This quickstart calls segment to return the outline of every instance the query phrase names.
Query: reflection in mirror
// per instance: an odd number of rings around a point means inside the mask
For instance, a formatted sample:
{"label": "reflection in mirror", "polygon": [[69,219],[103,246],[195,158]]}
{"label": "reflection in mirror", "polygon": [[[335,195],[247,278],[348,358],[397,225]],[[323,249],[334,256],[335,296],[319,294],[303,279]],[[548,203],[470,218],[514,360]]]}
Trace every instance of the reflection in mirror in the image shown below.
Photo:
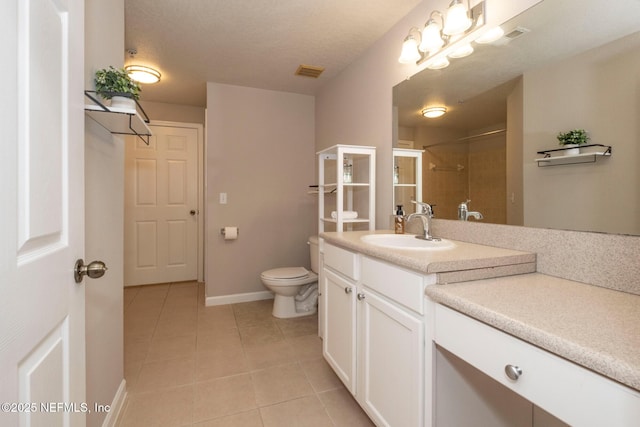
{"label": "reflection in mirror", "polygon": [[[484,222],[539,227],[640,235],[640,175],[638,164],[640,160],[640,100],[637,88],[640,83],[640,11],[640,2],[629,0],[606,3],[601,0],[568,0],[561,2],[545,0],[502,26],[507,35],[494,44],[477,46],[475,55],[451,62],[451,66],[443,70],[424,70],[393,88],[393,96],[398,140],[413,140],[416,148],[423,148],[423,201],[436,204],[437,218],[456,219],[458,204],[470,199],[469,210],[482,212]],[[538,151],[558,148],[557,133],[577,128],[588,129],[592,142],[612,146],[612,156],[589,163],[541,168],[534,161]],[[448,114],[436,119],[423,118],[420,111],[430,106],[445,106]]]}
{"label": "reflection in mirror", "polygon": [[394,148],[393,151],[393,193],[394,215],[399,204],[406,215],[416,212],[417,205],[413,202],[421,202],[423,193],[422,186],[422,162],[423,150],[417,150],[413,149],[413,141],[407,141],[402,140],[397,143],[404,148]]}

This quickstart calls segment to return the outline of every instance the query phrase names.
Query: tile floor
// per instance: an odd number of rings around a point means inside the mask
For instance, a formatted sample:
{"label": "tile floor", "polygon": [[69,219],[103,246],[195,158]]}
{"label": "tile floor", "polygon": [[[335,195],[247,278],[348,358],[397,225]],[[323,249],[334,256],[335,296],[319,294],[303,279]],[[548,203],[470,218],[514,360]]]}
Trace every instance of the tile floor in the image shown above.
{"label": "tile floor", "polygon": [[125,288],[124,296],[125,377],[128,390],[128,398],[119,421],[118,426],[240,426],[244,427],[365,426],[373,425],[323,359],[321,341],[317,335],[317,315],[293,319],[278,319],[271,316],[272,300],[211,307],[204,307],[204,285],[193,282],[181,283]]}

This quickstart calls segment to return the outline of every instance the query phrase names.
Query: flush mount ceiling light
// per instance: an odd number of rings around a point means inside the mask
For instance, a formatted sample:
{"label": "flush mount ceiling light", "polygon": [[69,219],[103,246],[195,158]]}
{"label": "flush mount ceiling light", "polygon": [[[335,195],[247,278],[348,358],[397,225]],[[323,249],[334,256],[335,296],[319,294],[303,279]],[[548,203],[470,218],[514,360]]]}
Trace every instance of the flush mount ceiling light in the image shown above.
{"label": "flush mount ceiling light", "polygon": [[158,71],[150,67],[138,65],[129,65],[125,66],[125,70],[134,81],[145,84],[153,84],[159,82],[161,78],[161,73]]}
{"label": "flush mount ceiling light", "polygon": [[422,113],[424,117],[429,118],[437,118],[442,116],[446,113],[447,109],[444,107],[430,107],[422,110]]}
{"label": "flush mount ceiling light", "polygon": [[[486,24],[485,7],[486,0],[482,1],[471,8],[469,0],[464,5],[464,0],[453,0],[447,10],[446,15],[436,10],[431,12],[421,32],[417,27],[412,27],[403,43],[399,62],[406,64],[420,64],[444,49],[454,45],[458,42],[470,43],[471,37],[466,37]],[[467,55],[472,52],[467,48]]]}

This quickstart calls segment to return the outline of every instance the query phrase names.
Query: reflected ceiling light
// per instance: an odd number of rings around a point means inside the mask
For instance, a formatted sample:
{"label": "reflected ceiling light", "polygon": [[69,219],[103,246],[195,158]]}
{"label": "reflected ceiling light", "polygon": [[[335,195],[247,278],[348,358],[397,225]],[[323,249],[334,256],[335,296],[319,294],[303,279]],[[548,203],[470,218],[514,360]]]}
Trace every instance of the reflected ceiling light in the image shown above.
{"label": "reflected ceiling light", "polygon": [[[404,64],[420,64],[433,56],[448,46],[451,46],[462,39],[470,40],[467,35],[484,26],[486,21],[485,12],[485,6],[486,0],[481,1],[470,9],[470,0],[466,1],[467,5],[464,4],[464,0],[453,0],[445,15],[436,10],[432,11],[422,30],[412,26],[403,43],[399,61]],[[470,47],[466,47],[467,52]]]}
{"label": "reflected ceiling light", "polygon": [[473,22],[469,15],[470,6],[469,5],[469,0],[467,0],[467,5],[464,5],[463,0],[453,0],[447,10],[446,14],[445,25],[442,32],[447,35],[456,35],[464,33],[468,29],[470,28]]}
{"label": "reflected ceiling light", "polygon": [[451,52],[448,56],[455,59],[462,58],[471,55],[474,51],[474,50],[470,43],[468,43],[461,46],[455,50]]}
{"label": "reflected ceiling light", "polygon": [[125,70],[134,81],[145,84],[153,84],[159,82],[161,78],[161,73],[154,69],[149,67],[138,65],[129,65],[125,66]]}
{"label": "reflected ceiling light", "polygon": [[486,44],[491,43],[501,38],[504,34],[504,30],[499,26],[487,31],[474,41],[480,44]]}
{"label": "reflected ceiling light", "polygon": [[430,107],[422,110],[422,113],[424,117],[429,118],[437,118],[442,116],[446,113],[447,109],[444,107]]}
{"label": "reflected ceiling light", "polygon": [[426,67],[433,70],[437,70],[445,68],[449,66],[450,64],[449,59],[448,61],[447,57],[444,57],[433,60]]}

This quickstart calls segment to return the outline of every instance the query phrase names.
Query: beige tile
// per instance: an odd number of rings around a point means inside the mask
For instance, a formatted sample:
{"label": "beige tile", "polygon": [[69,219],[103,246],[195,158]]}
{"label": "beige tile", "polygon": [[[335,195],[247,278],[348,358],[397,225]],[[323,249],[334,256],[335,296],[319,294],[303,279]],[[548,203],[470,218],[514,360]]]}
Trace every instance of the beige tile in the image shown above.
{"label": "beige tile", "polygon": [[299,360],[305,360],[322,358],[322,340],[316,335],[308,335],[304,336],[300,336],[286,339],[291,344],[295,357]]}
{"label": "beige tile", "polygon": [[326,427],[334,425],[320,402],[316,396],[308,396],[301,398],[270,406],[260,408],[260,412],[262,416],[264,427]]}
{"label": "beige tile", "polygon": [[140,335],[134,335],[126,334],[124,338],[124,357],[125,363],[145,360],[151,343],[151,335],[146,336]]}
{"label": "beige tile", "polygon": [[168,297],[180,296],[185,297],[192,297],[197,298],[198,287],[198,283],[193,281],[185,282],[175,283],[171,284],[168,293]]}
{"label": "beige tile", "polygon": [[144,363],[141,368],[137,380],[129,390],[132,393],[138,393],[151,391],[166,388],[172,388],[183,385],[193,384],[195,376],[195,356],[177,358]]}
{"label": "beige tile", "polygon": [[250,311],[246,312],[234,312],[235,320],[239,328],[257,326],[263,326],[273,324],[275,327],[275,317],[273,317],[270,311],[268,312],[255,311],[255,312]]}
{"label": "beige tile", "polygon": [[286,340],[281,340],[279,341],[255,345],[244,345],[245,354],[247,358],[247,361],[251,370],[263,369],[269,367],[275,366],[292,362],[296,360],[295,355],[291,346]]}
{"label": "beige tile", "polygon": [[238,346],[208,351],[201,351],[196,353],[196,381],[200,382],[222,377],[246,373],[249,371],[247,362],[242,347]]}
{"label": "beige tile", "polygon": [[192,421],[194,394],[194,387],[193,385],[171,389],[140,394],[133,394],[128,396],[127,403],[122,417],[118,427],[163,426],[169,427],[189,425]]}
{"label": "beige tile", "polygon": [[374,425],[349,392],[344,388],[334,390],[321,393],[318,396],[322,402],[327,412],[336,426],[355,427],[374,426]]}
{"label": "beige tile", "polygon": [[198,329],[202,330],[205,329],[221,329],[236,328],[236,321],[233,312],[230,310],[210,310],[207,308],[198,312],[197,320],[198,324]]}
{"label": "beige tile", "polygon": [[273,299],[265,299],[267,300],[262,300],[243,303],[233,304],[232,307],[235,314],[252,312],[255,313],[271,313],[273,306]]}
{"label": "beige tile", "polygon": [[253,381],[258,406],[264,406],[282,402],[313,394],[313,390],[306,378],[303,371],[297,363],[282,365],[252,372],[251,376]]}
{"label": "beige tile", "polygon": [[250,411],[241,413],[223,417],[212,420],[194,424],[194,427],[263,427],[262,419],[258,410],[252,410]]}
{"label": "beige tile", "polygon": [[185,315],[161,316],[154,333],[154,338],[167,338],[181,336],[195,336],[197,331],[197,324],[196,317],[192,313]]}
{"label": "beige tile", "polygon": [[125,357],[124,370],[124,376],[126,383],[127,390],[131,390],[135,388],[139,374],[141,370],[143,364],[143,360],[133,361],[127,361]]}
{"label": "beige tile", "polygon": [[304,317],[289,319],[275,319],[275,322],[282,332],[285,337],[294,337],[308,335],[317,335],[318,331],[318,319],[317,315],[313,315]]}
{"label": "beige tile", "polygon": [[335,389],[343,387],[343,383],[338,377],[326,361],[322,358],[318,359],[308,360],[300,362],[300,364],[309,382],[317,393]]}
{"label": "beige tile", "polygon": [[195,351],[196,335],[192,336],[181,336],[177,337],[152,339],[147,355],[146,362],[165,359],[172,359],[185,356],[191,356]]}
{"label": "beige tile", "polygon": [[196,383],[195,388],[195,394],[193,422],[198,422],[212,419],[247,411],[256,408],[255,396],[253,386],[249,375],[239,375],[237,376],[227,377],[205,382]]}
{"label": "beige tile", "polygon": [[139,291],[139,287],[125,287],[123,291],[123,307],[126,309],[136,297]]}
{"label": "beige tile", "polygon": [[208,351],[232,348],[242,348],[242,343],[240,338],[239,331],[235,328],[224,328],[220,329],[203,329],[205,330],[198,329],[196,341],[196,351]]}
{"label": "beige tile", "polygon": [[265,322],[251,326],[243,326],[238,323],[238,327],[243,344],[248,345],[254,345],[270,343],[283,340],[284,336],[280,330],[274,322],[270,321],[271,322]]}

